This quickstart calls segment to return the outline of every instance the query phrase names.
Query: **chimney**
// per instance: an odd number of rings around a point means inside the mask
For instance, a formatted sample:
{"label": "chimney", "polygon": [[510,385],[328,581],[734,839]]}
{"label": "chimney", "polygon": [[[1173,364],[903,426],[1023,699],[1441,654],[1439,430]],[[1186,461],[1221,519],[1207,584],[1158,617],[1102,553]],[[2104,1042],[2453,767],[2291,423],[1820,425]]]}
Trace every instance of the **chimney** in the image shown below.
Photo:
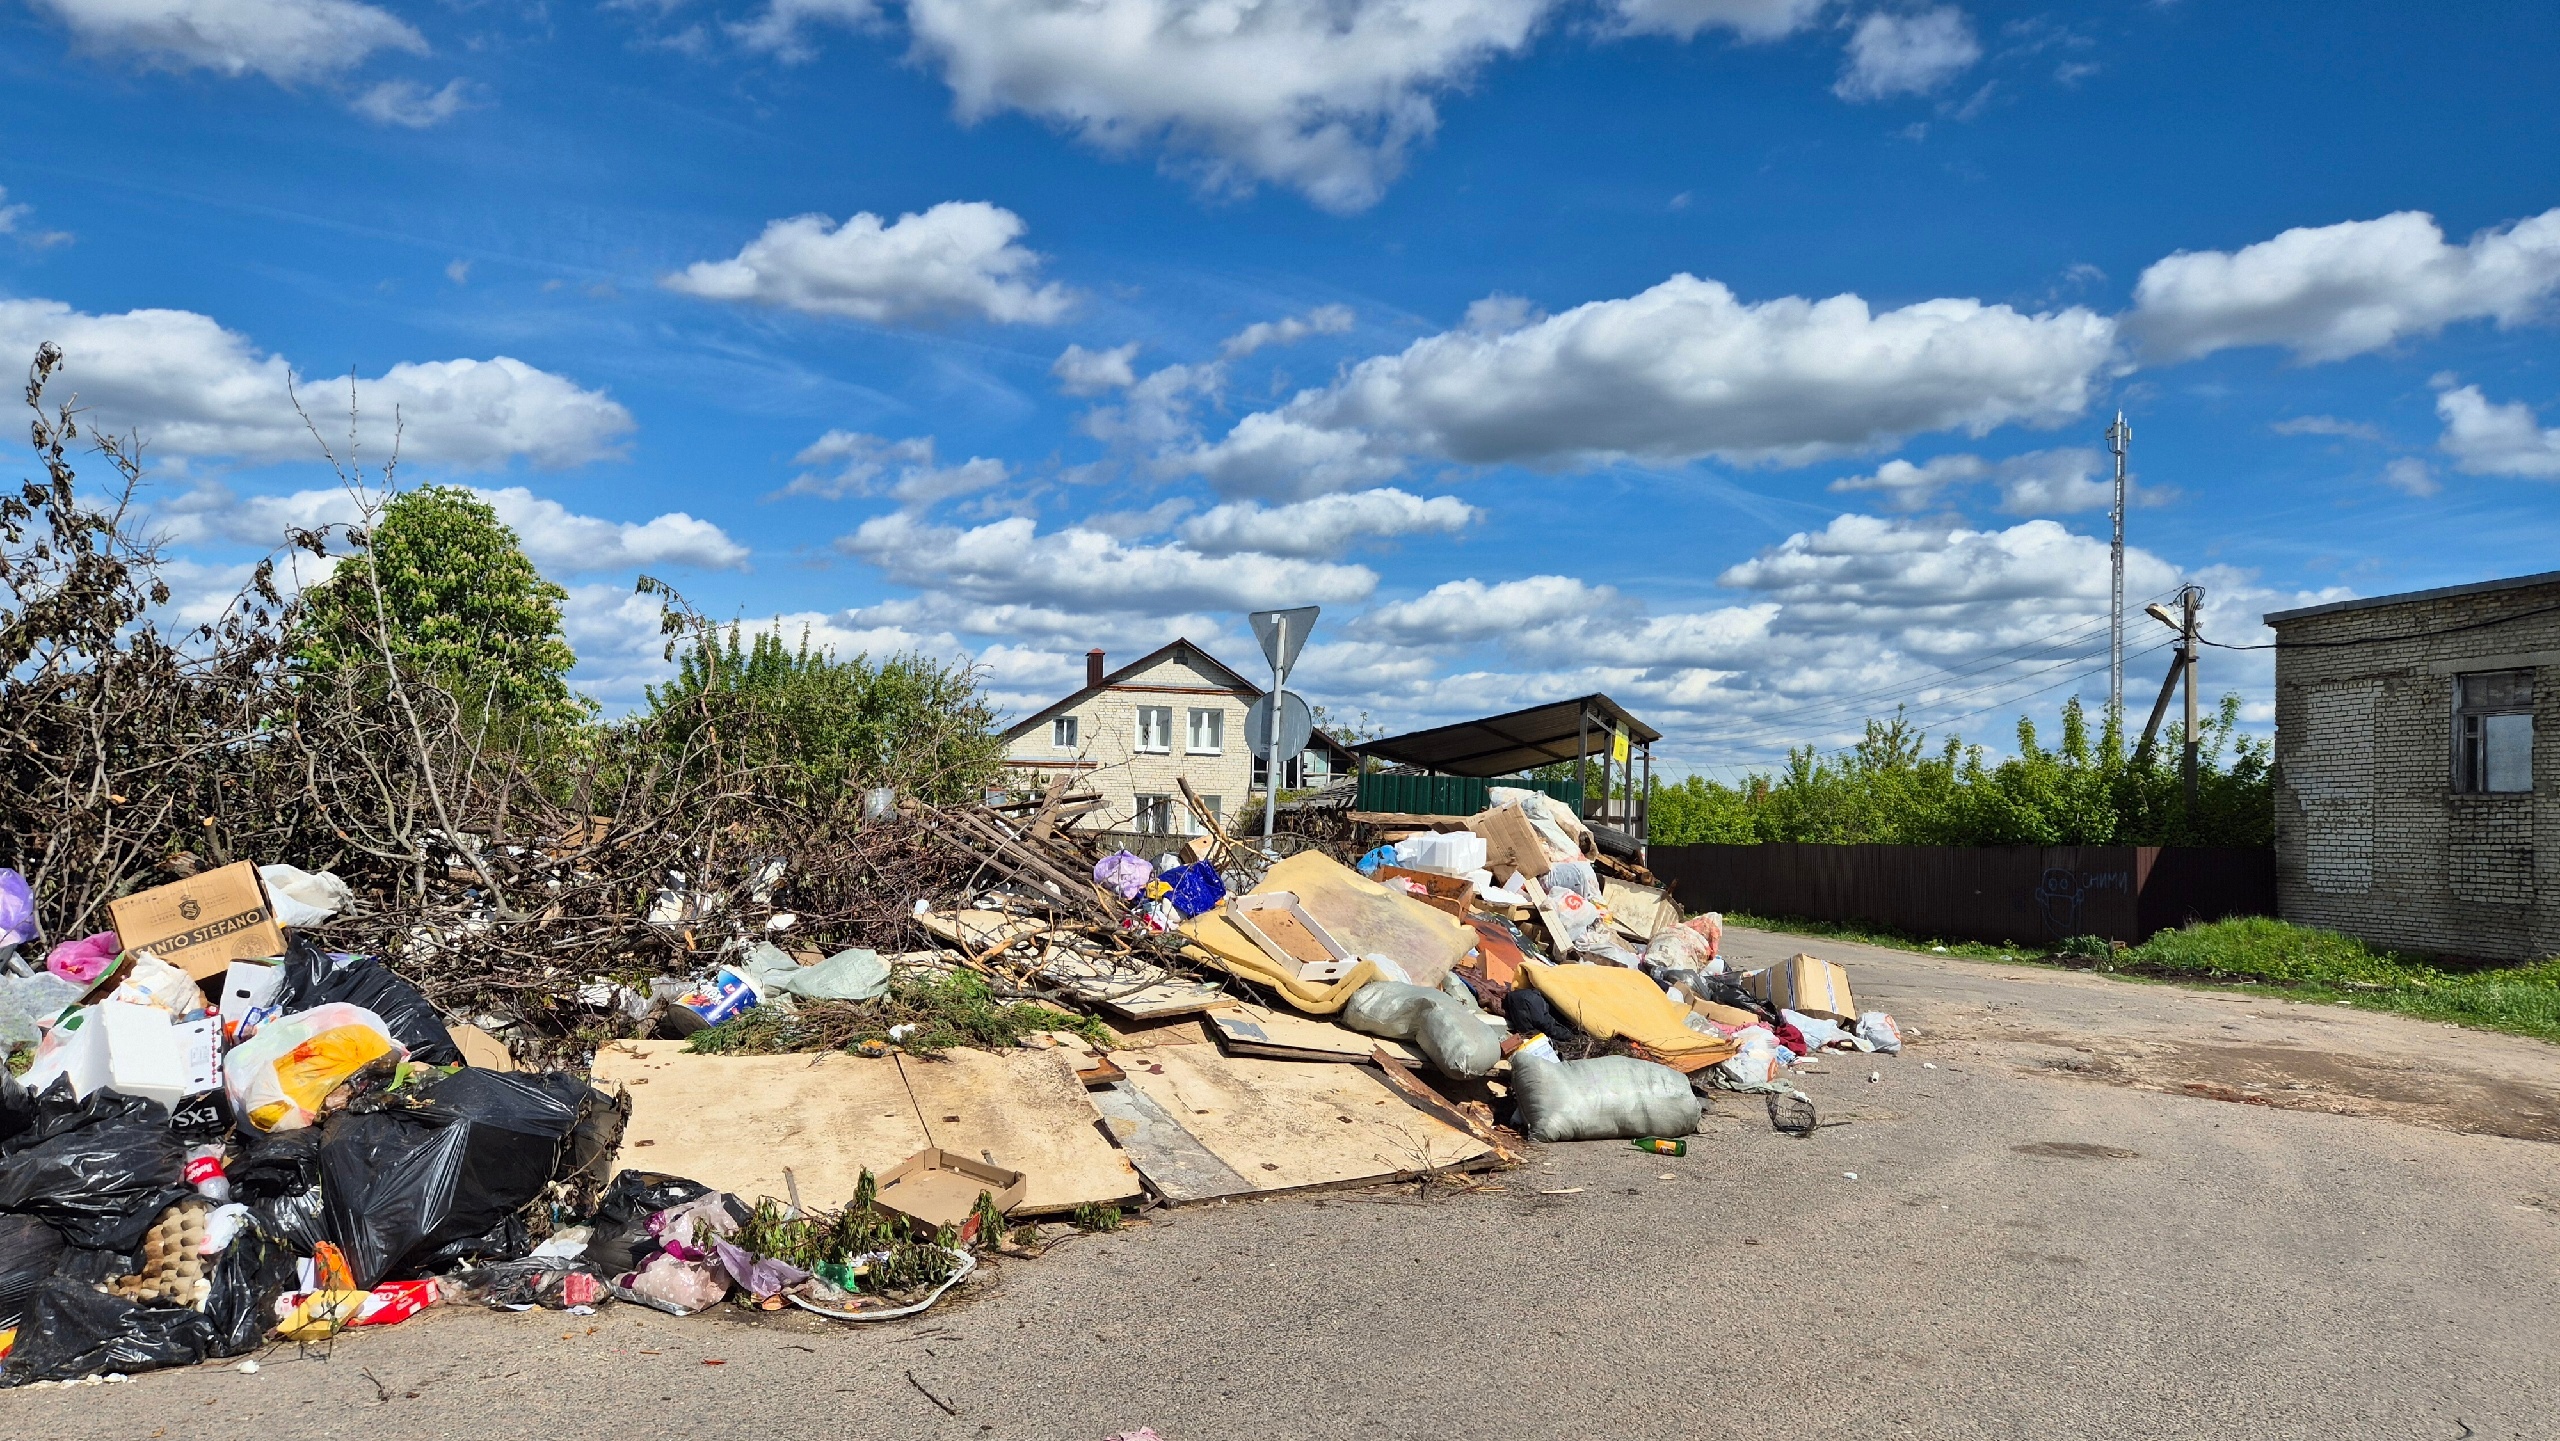
{"label": "chimney", "polygon": [[1088,651],[1086,657],[1086,684],[1089,689],[1102,686],[1105,674],[1105,652],[1101,647],[1095,647]]}

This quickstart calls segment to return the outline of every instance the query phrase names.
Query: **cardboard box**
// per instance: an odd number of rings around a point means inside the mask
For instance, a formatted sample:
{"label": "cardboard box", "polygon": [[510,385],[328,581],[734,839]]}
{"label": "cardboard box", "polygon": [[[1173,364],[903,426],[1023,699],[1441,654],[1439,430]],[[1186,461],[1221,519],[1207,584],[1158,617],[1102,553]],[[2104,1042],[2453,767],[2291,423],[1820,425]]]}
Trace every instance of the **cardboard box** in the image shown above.
{"label": "cardboard box", "polygon": [[273,916],[255,867],[244,861],[111,901],[109,908],[115,930],[126,950],[149,950],[199,982],[223,973],[232,960],[281,956],[285,948],[284,937]]}
{"label": "cardboard box", "polygon": [[937,1148],[927,1148],[897,1164],[877,1180],[876,1203],[882,1210],[928,1229],[961,1226],[969,1217],[981,1192],[989,1193],[1000,1213],[1019,1205],[1027,1191],[1027,1178],[1022,1174]]}
{"label": "cardboard box", "polygon": [[1486,869],[1499,879],[1514,871],[1533,879],[1545,876],[1553,866],[1529,819],[1520,806],[1516,803],[1474,816],[1467,823],[1470,830],[1484,839],[1486,846]]}
{"label": "cardboard box", "polygon": [[1394,880],[1410,881],[1423,887],[1427,893],[1417,899],[1462,921],[1468,920],[1468,902],[1475,890],[1474,882],[1464,877],[1409,869],[1397,866],[1381,866],[1374,878],[1384,883]]}
{"label": "cardboard box", "polygon": [[1854,1023],[1858,1015],[1844,968],[1801,952],[1782,964],[1740,975],[1739,983],[1750,995],[1781,1007],[1823,1019]]}

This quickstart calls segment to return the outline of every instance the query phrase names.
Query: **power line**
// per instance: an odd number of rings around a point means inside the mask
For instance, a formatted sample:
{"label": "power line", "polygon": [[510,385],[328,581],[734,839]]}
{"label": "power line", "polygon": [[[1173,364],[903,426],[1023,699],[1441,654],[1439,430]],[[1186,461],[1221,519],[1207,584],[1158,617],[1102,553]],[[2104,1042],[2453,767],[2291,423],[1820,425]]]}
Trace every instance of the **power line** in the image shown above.
{"label": "power line", "polygon": [[2247,645],[2218,642],[2198,637],[2198,643],[2216,648],[2237,651],[2327,649],[2425,639],[2495,627],[2559,611],[2560,603],[2465,625],[2382,636],[2359,637],[2332,641],[2277,641],[2272,643]]}

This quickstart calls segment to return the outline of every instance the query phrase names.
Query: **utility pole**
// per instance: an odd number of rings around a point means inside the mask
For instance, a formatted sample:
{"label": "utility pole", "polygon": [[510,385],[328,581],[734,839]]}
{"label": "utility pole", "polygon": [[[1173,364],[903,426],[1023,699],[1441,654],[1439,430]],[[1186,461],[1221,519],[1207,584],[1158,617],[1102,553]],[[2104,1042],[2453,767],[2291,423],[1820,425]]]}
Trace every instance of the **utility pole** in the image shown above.
{"label": "utility pole", "polygon": [[2197,624],[2202,592],[2200,587],[2190,585],[2181,589],[2184,668],[2184,729],[2183,782],[2186,808],[2190,821],[2194,821],[2198,800],[2199,721],[2195,681],[2198,657]]}
{"label": "utility pole", "polygon": [[2132,432],[2120,410],[2105,435],[2114,456],[2114,494],[2112,510],[2109,719],[2121,729],[2123,715],[2125,518],[2127,491],[2126,455]]}

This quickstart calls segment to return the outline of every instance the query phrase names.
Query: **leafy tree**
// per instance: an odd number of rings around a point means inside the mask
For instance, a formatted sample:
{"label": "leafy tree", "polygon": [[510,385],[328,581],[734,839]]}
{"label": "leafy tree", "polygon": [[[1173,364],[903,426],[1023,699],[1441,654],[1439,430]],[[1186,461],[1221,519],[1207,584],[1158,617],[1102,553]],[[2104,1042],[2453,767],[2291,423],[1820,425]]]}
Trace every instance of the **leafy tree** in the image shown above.
{"label": "leafy tree", "polygon": [[537,572],[516,535],[489,506],[464,488],[430,485],[394,495],[371,528],[355,532],[356,553],[342,561],[329,580],[303,593],[305,633],[301,663],[319,672],[379,661],[385,650],[406,669],[447,688],[468,706],[486,704],[499,716],[527,722],[576,722],[591,714],[590,704],[572,694],[565,679],[577,658],[560,631],[566,592]]}
{"label": "leafy tree", "polygon": [[771,785],[782,792],[820,801],[841,800],[882,784],[939,805],[973,797],[1000,773],[1003,751],[994,710],[979,691],[977,674],[966,664],[945,665],[912,653],[874,662],[865,654],[842,660],[813,645],[805,632],[795,648],[770,631],[747,638],[739,625],[701,636],[680,657],[676,678],[649,690],[649,718],[675,752],[711,742],[736,747],[748,762],[768,769]]}

